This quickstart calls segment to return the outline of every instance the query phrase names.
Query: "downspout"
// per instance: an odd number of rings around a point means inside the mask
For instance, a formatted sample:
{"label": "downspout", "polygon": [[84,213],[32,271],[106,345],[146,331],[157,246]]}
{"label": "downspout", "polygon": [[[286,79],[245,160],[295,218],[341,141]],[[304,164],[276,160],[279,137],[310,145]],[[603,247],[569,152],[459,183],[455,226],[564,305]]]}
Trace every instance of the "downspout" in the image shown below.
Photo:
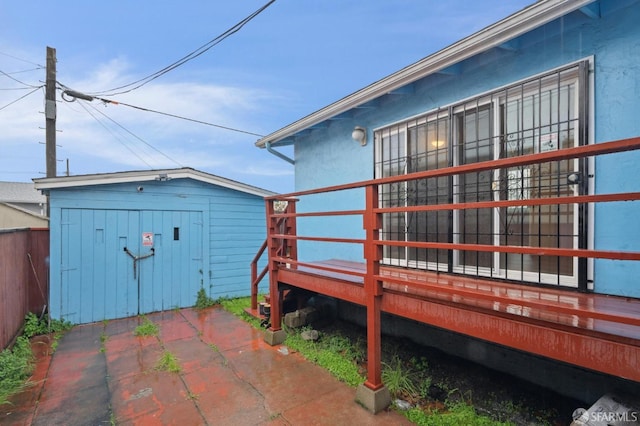
{"label": "downspout", "polygon": [[294,160],[279,152],[273,149],[270,142],[265,142],[265,146],[268,152],[293,165],[295,165],[295,160]]}

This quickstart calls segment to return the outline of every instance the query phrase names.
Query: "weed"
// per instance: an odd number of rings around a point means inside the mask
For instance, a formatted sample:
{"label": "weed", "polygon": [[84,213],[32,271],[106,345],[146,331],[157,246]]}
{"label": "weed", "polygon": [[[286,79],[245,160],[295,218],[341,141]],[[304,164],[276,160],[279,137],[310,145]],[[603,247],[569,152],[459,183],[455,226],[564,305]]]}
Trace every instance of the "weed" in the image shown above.
{"label": "weed", "polygon": [[202,285],[197,294],[197,297],[195,305],[194,305],[196,309],[204,309],[212,306],[216,303],[215,302],[210,296],[208,296],[204,288],[203,289]]}
{"label": "weed", "polygon": [[23,334],[28,338],[38,335],[63,332],[68,330],[73,326],[70,322],[63,320],[51,319],[48,321],[39,318],[34,313],[30,312],[25,317],[25,322]]}
{"label": "weed", "polygon": [[401,360],[398,356],[394,356],[391,363],[382,363],[382,380],[385,385],[393,397],[398,397],[402,396],[410,398],[413,398],[419,394],[413,379],[413,373],[408,369],[403,368]]}
{"label": "weed", "polygon": [[219,348],[213,343],[210,343],[209,346],[214,352],[220,352]]}
{"label": "weed", "polygon": [[102,353],[104,353],[106,350],[106,342],[108,339],[108,335],[104,332],[103,332],[100,337],[101,344],[100,351]]}
{"label": "weed", "polygon": [[142,324],[138,325],[134,330],[133,334],[136,336],[146,337],[147,336],[157,336],[159,332],[158,326],[147,318],[144,314],[142,317]]}
{"label": "weed", "polygon": [[188,391],[187,395],[187,399],[192,400],[198,400],[199,396],[198,394],[193,393],[189,391]]}
{"label": "weed", "polygon": [[33,368],[33,357],[29,340],[24,336],[18,337],[12,350],[6,349],[0,352],[0,406],[8,402],[7,398],[11,395],[20,391],[26,386],[26,382]]}
{"label": "weed", "polygon": [[338,379],[352,386],[356,386],[363,382],[365,378],[360,375],[357,363],[355,362],[349,340],[341,336],[334,336],[336,339],[328,339],[315,342],[303,340],[298,332],[291,332],[287,337],[285,344],[292,349],[297,351],[307,359],[317,364],[331,372]]}
{"label": "weed", "polygon": [[429,396],[429,390],[431,386],[433,380],[429,377],[424,377],[419,383],[417,389],[418,393],[420,397],[421,398],[426,400]]}
{"label": "weed", "polygon": [[181,371],[181,367],[179,363],[177,358],[170,352],[165,350],[160,358],[156,364],[156,369],[158,370],[171,372],[175,373],[179,373]]}
{"label": "weed", "polygon": [[261,329],[260,323],[260,319],[254,317],[246,313],[245,309],[249,308],[251,303],[251,296],[236,298],[232,299],[228,298],[220,298],[217,302],[222,305],[224,309],[241,318],[245,321],[251,324],[254,328]]}
{"label": "weed", "polygon": [[418,425],[425,426],[450,426],[467,425],[490,426],[506,426],[510,423],[497,422],[492,420],[486,416],[477,414],[472,406],[462,402],[448,406],[446,411],[426,411],[420,408],[414,408],[407,411],[405,415],[412,422]]}
{"label": "weed", "polygon": [[273,413],[269,416],[269,420],[272,421],[276,420],[277,419],[281,416],[281,413]]}

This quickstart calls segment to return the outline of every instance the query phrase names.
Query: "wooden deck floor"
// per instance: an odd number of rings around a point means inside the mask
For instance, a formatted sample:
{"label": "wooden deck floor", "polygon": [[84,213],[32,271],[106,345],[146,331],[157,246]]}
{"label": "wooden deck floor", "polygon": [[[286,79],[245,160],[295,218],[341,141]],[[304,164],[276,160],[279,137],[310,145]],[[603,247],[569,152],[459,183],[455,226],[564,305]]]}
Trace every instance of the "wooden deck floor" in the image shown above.
{"label": "wooden deck floor", "polygon": [[[394,314],[482,339],[620,377],[640,382],[640,299],[629,298],[526,285],[396,267],[382,267],[380,274],[383,283],[382,311]],[[365,264],[334,259],[302,265],[294,269],[284,267],[278,271],[279,282],[303,288],[365,306],[363,280]]]}

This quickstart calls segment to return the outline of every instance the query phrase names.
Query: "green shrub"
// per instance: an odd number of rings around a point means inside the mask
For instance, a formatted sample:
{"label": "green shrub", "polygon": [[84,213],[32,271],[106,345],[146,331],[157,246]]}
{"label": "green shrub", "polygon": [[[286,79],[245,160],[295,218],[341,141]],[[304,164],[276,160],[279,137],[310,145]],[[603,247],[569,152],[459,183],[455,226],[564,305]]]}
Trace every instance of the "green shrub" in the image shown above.
{"label": "green shrub", "polygon": [[215,302],[212,298],[207,295],[205,290],[202,286],[198,291],[195,306],[196,309],[204,309],[214,305],[216,303]]}
{"label": "green shrub", "polygon": [[30,312],[25,316],[24,335],[28,338],[39,335],[54,333],[60,333],[68,330],[73,326],[69,321],[53,319],[47,321],[46,317],[41,319],[38,316]]}

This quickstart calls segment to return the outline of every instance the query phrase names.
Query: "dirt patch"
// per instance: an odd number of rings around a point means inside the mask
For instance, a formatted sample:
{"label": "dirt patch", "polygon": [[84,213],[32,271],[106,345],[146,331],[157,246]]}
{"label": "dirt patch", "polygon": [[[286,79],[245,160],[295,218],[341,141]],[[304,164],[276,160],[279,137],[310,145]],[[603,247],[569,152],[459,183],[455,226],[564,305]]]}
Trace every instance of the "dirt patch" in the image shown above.
{"label": "dirt patch", "polygon": [[[466,360],[446,354],[434,348],[420,346],[409,340],[383,336],[383,361],[388,367],[400,363],[405,374],[410,377],[415,387],[414,392],[397,396],[415,406],[443,410],[446,403],[464,401],[473,406],[478,414],[484,414],[497,421],[509,422],[518,425],[566,425],[570,423],[573,411],[578,407],[585,406],[583,402],[562,396],[550,390]],[[318,329],[324,334],[339,334],[349,339],[362,355],[361,365],[364,373],[366,368],[366,330],[354,324],[342,321],[337,321]]]}

